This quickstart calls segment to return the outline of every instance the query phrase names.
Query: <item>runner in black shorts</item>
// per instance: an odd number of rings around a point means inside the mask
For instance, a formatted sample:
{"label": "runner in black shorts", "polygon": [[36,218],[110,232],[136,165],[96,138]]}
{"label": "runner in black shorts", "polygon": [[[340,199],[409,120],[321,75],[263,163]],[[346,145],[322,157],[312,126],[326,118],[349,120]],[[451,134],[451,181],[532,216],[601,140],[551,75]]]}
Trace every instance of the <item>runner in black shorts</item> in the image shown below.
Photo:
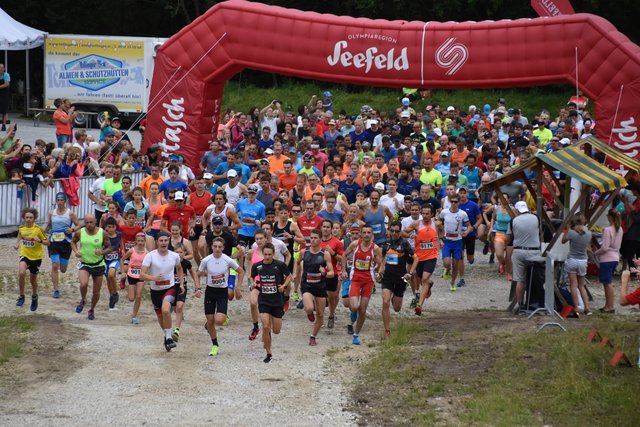
{"label": "runner in black shorts", "polygon": [[282,262],[274,259],[275,248],[272,243],[266,243],[262,249],[263,260],[253,265],[251,272],[252,289],[255,288],[259,290],[258,303],[258,307],[263,329],[263,344],[266,352],[266,356],[263,361],[268,364],[272,359],[271,338],[271,330],[276,334],[280,333],[282,322],[285,291],[291,280],[291,275],[287,266]]}
{"label": "runner in black shorts", "polygon": [[[187,281],[189,274],[195,280],[195,275],[193,271],[191,262],[184,257],[187,256],[187,249],[183,244],[179,243],[174,247],[174,251],[180,256],[180,262],[183,272],[183,285],[184,291],[177,294],[175,304],[176,325],[172,334],[172,339],[176,342],[178,342],[180,335],[180,329],[184,318],[183,313],[184,303],[186,302],[187,292]],[[179,285],[177,272],[174,268],[174,281]]]}
{"label": "runner in black shorts", "polygon": [[[197,296],[199,295],[200,281],[199,277],[206,276],[206,287],[204,309],[207,321],[207,329],[211,338],[212,346],[208,356],[216,356],[219,351],[219,345],[217,336],[216,325],[222,325],[227,318],[227,309],[229,298],[228,282],[230,269],[237,269],[238,279],[241,283],[244,275],[244,271],[235,260],[223,253],[225,241],[221,238],[215,238],[212,247],[212,254],[206,257],[202,260],[198,269],[198,274],[195,278],[196,283],[195,287]],[[242,299],[240,285],[235,288],[235,299]]]}
{"label": "runner in black shorts", "polygon": [[382,287],[382,315],[386,338],[390,335],[390,307],[392,303],[395,312],[399,312],[402,307],[402,303],[408,280],[411,278],[411,274],[407,272],[407,264],[411,263],[413,271],[417,265],[418,260],[414,253],[414,250],[408,240],[400,237],[400,233],[402,226],[400,221],[394,221],[389,226],[389,231],[391,236],[382,246],[384,265],[381,283]]}
{"label": "runner in black shorts", "polygon": [[304,309],[310,322],[315,322],[309,341],[309,345],[316,346],[316,336],[323,325],[327,294],[326,279],[334,276],[334,272],[329,253],[322,250],[320,246],[321,234],[321,230],[313,229],[310,235],[310,247],[306,249],[297,262],[298,266],[297,270],[302,272],[298,279],[301,280],[301,289],[303,296]]}

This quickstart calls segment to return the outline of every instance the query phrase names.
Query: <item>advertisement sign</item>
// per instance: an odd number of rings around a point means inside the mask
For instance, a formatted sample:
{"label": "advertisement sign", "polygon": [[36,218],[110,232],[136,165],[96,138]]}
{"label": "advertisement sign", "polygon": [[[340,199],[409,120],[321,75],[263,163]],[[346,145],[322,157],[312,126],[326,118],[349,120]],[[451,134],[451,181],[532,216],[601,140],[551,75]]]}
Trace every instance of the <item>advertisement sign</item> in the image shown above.
{"label": "advertisement sign", "polygon": [[144,110],[144,99],[146,95],[145,64],[145,45],[144,40],[104,38],[89,38],[85,36],[73,36],[57,37],[47,37],[45,55],[45,92],[47,108],[54,108],[53,103],[56,98],[68,98],[74,103],[84,102],[98,104],[112,104],[121,111],[140,112]]}

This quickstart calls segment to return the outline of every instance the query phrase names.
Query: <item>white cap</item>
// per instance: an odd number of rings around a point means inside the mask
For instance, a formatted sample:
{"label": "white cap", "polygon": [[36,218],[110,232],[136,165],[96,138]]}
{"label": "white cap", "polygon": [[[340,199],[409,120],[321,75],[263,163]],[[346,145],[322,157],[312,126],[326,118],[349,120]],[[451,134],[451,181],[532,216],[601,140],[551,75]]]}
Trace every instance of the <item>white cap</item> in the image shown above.
{"label": "white cap", "polygon": [[409,98],[405,97],[403,98],[402,99],[402,103],[404,106],[408,106],[410,105],[410,101]]}
{"label": "white cap", "polygon": [[441,137],[443,133],[441,129],[439,128],[434,128],[433,131],[434,133],[440,137]]}
{"label": "white cap", "polygon": [[211,179],[213,178],[213,174],[212,174],[208,172],[207,172],[203,174],[203,178],[206,179]]}
{"label": "white cap", "polygon": [[181,191],[177,191],[175,194],[174,199],[175,201],[184,200],[185,198],[185,196],[183,192]]}
{"label": "white cap", "polygon": [[381,182],[379,182],[375,184],[374,188],[377,190],[384,191],[385,189],[385,185]]}
{"label": "white cap", "polygon": [[274,153],[272,149],[270,148],[268,148],[263,152],[268,155],[272,155]]}
{"label": "white cap", "polygon": [[376,119],[371,119],[370,121],[369,119],[369,124],[371,125],[375,125],[374,124],[376,125],[379,124],[378,120]]}
{"label": "white cap", "polygon": [[237,175],[238,175],[236,170],[234,169],[230,169],[227,173],[227,177],[237,177]]}
{"label": "white cap", "polygon": [[477,107],[474,105],[470,105],[468,109],[470,111],[477,111]]}
{"label": "white cap", "polygon": [[455,108],[452,106],[448,106],[447,109],[447,111],[455,111]]}
{"label": "white cap", "polygon": [[568,138],[563,138],[560,140],[560,144],[563,145],[570,145],[571,143],[570,139]]}
{"label": "white cap", "polygon": [[401,112],[400,117],[404,117],[409,118],[410,116],[410,112],[406,110]]}
{"label": "white cap", "polygon": [[514,207],[521,213],[529,212],[529,209],[527,205],[524,201],[520,201],[516,203]]}

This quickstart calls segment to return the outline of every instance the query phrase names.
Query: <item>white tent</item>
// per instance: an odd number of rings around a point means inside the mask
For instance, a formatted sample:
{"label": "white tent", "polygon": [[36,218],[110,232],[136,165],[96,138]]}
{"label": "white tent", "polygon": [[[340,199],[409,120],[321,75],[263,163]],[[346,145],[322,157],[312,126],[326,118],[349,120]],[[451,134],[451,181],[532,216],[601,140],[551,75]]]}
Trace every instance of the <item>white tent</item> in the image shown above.
{"label": "white tent", "polygon": [[8,59],[7,50],[25,50],[26,54],[26,95],[27,113],[30,103],[30,83],[29,60],[29,49],[36,48],[44,44],[47,33],[33,28],[23,24],[15,20],[9,15],[4,10],[0,9],[0,50],[5,50],[5,67],[9,68],[7,62]]}

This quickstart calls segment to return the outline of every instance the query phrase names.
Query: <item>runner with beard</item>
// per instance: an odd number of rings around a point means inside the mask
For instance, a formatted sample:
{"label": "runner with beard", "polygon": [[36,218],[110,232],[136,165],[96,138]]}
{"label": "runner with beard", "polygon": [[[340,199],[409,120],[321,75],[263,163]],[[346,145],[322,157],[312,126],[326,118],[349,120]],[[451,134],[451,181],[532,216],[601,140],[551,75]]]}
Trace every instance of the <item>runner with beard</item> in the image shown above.
{"label": "runner with beard", "polygon": [[[350,301],[349,297],[350,283],[350,273],[353,266],[353,255],[345,259],[345,263],[340,263],[345,266],[346,270],[342,269],[345,274],[341,274],[342,281],[341,292],[343,306],[350,310]],[[357,241],[360,237],[360,226],[357,222],[350,225],[348,233],[343,240],[343,247],[348,248],[352,242]],[[349,317],[349,320],[347,326],[347,331],[349,335],[353,335],[354,331],[353,328],[353,324],[356,316],[352,313]]]}
{"label": "runner with beard", "polygon": [[[344,247],[341,241],[332,235],[333,222],[326,219],[322,221],[321,230],[321,238],[320,247],[330,255],[334,273],[338,271],[337,267],[342,261],[342,256],[344,252]],[[327,326],[328,329],[333,329],[335,324],[335,311],[339,301],[339,278],[334,275],[334,277],[325,279],[327,289],[329,310],[329,316]]]}

